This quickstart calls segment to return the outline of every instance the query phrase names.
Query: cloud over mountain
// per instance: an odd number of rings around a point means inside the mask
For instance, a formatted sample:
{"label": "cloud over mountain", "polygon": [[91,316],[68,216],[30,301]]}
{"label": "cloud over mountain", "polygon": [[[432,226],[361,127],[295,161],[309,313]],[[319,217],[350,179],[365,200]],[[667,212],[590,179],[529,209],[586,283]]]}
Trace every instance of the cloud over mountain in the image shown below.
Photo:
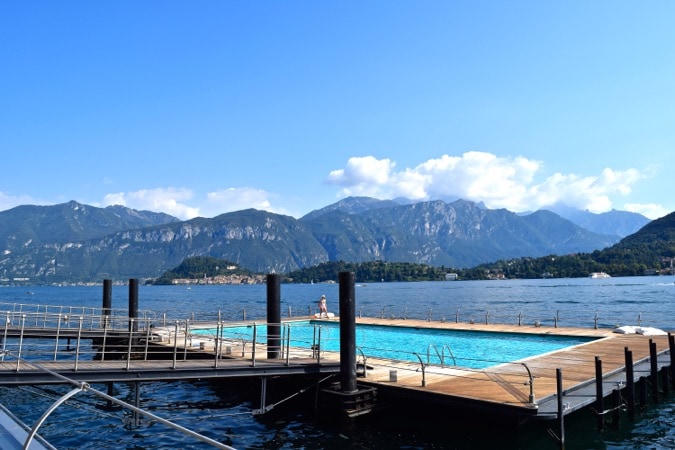
{"label": "cloud over mountain", "polygon": [[[389,159],[378,159],[372,156],[353,157],[348,160],[345,168],[331,171],[326,181],[330,184],[340,186],[342,196],[367,196],[385,199],[404,197],[414,200],[424,200],[440,198],[461,198],[476,202],[483,202],[489,209],[503,208],[518,212],[536,210],[559,203],[597,213],[609,211],[613,208],[615,198],[629,195],[635,184],[649,175],[633,168],[622,170],[606,168],[598,175],[587,175],[555,173],[542,179],[543,162],[522,157],[501,157],[485,152],[471,151],[458,156],[443,155],[438,158],[431,159],[412,168],[397,168],[396,162]],[[631,204],[631,210],[664,214],[656,205],[646,206]]]}

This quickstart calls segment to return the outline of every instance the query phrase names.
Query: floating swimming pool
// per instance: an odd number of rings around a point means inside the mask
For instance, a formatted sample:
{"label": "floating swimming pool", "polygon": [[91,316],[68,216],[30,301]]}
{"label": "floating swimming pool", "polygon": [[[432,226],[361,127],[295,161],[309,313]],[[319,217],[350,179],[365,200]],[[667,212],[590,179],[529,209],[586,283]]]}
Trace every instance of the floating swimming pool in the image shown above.
{"label": "floating swimming pool", "polygon": [[[455,366],[479,369],[518,360],[589,342],[596,338],[478,331],[446,330],[442,329],[356,324],[356,345],[366,356],[386,359],[419,362],[420,358],[426,363],[438,365]],[[323,351],[339,351],[339,323],[315,321],[297,321],[282,325],[283,346],[288,338],[291,347],[303,347],[311,349],[312,345],[319,345]],[[253,340],[254,325],[223,327],[221,335],[224,339],[243,340],[249,342]],[[256,342],[267,342],[267,325],[260,325],[256,327]],[[190,331],[195,334],[205,334],[215,336],[216,329],[196,329]]]}

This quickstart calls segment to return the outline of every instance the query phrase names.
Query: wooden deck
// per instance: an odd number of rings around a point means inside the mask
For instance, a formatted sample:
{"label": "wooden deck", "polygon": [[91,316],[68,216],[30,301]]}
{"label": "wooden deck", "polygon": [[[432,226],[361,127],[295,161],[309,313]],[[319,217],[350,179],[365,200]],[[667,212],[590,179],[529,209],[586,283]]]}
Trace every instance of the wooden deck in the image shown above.
{"label": "wooden deck", "polygon": [[[656,343],[661,365],[669,365],[668,336],[645,336],[637,334],[619,334],[612,331],[576,328],[550,328],[522,326],[427,322],[423,321],[376,319],[357,319],[357,323],[394,326],[435,328],[444,329],[593,337],[597,340],[513,363],[500,365],[485,369],[466,369],[451,367],[427,366],[425,370],[425,386],[423,386],[420,364],[411,364],[368,358],[367,363],[373,368],[367,372],[367,377],[358,380],[369,385],[407,390],[428,397],[433,394],[441,403],[444,396],[449,403],[474,403],[478,406],[530,415],[551,415],[557,394],[556,369],[561,368],[564,393],[569,412],[589,404],[589,399],[574,395],[582,386],[595,385],[595,356],[599,357],[602,362],[602,371],[605,376],[625,370],[625,348],[631,349],[636,370],[635,376],[648,376],[648,364],[642,361],[650,357],[650,340]],[[522,363],[526,364],[534,377],[533,391],[535,403],[531,403],[528,371]],[[392,381],[391,370],[396,370],[396,381]],[[611,386],[607,386],[604,392],[609,392]]]}

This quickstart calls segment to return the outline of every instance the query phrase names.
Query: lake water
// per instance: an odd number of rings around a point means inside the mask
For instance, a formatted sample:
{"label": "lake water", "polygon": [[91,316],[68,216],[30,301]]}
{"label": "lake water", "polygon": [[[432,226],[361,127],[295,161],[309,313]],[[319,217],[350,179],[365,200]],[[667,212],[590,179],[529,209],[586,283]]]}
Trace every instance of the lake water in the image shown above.
{"label": "lake water", "polygon": [[[642,325],[675,331],[675,286],[673,277],[631,277],[603,279],[569,279],[356,284],[356,313],[365,316],[408,318],[442,321],[539,324],[546,326],[612,327],[616,325]],[[481,433],[466,424],[431,421],[419,423],[419,414],[404,410],[367,416],[353,424],[331,424],[306,413],[292,411],[252,417],[251,408],[257,408],[257,392],[243,392],[237,387],[203,382],[143,383],[141,406],[158,415],[237,448],[377,449],[384,448],[492,448],[555,449],[557,445],[545,430],[527,428],[514,435],[506,432]],[[140,427],[130,426],[127,413],[104,411],[98,408],[99,399],[80,394],[54,412],[40,430],[41,434],[60,449],[100,448],[125,449],[211,448],[206,445],[172,431],[160,424],[143,421]],[[139,290],[139,307],[158,321],[179,319],[212,320],[219,316],[227,320],[263,319],[266,311],[265,286],[141,286]],[[594,418],[587,412],[574,413],[567,420],[567,448],[609,449],[675,448],[675,402],[672,392],[669,398],[642,411],[633,423],[623,419],[619,427],[596,431]],[[0,287],[0,310],[14,304],[67,305],[88,308],[101,308],[102,287],[37,287]],[[34,423],[56,398],[70,389],[61,386],[0,388],[0,402],[29,424]],[[282,317],[315,314],[319,297],[324,293],[328,298],[329,310],[337,313],[338,284],[281,285]],[[113,308],[125,309],[128,305],[128,292],[126,286],[113,286]],[[133,403],[133,391],[124,384],[115,384],[115,396]]]}

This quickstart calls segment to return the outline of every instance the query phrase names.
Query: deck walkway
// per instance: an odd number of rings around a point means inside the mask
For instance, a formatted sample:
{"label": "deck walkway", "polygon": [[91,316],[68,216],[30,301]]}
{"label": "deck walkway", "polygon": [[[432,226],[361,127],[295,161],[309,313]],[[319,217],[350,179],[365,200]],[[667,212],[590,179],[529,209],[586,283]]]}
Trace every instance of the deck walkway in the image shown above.
{"label": "deck walkway", "polygon": [[[671,364],[668,336],[645,336],[637,334],[618,334],[606,329],[602,330],[575,328],[551,328],[511,325],[451,323],[445,323],[408,320],[360,318],[356,323],[412,327],[428,327],[444,329],[574,336],[599,338],[590,342],[546,354],[525,359],[517,363],[504,364],[484,369],[465,369],[454,367],[427,366],[424,372],[424,387],[420,365],[367,358],[367,365],[373,368],[359,381],[383,389],[407,390],[410,397],[420,396],[431,398],[440,403],[469,405],[486,410],[549,419],[556,417],[557,401],[556,369],[561,368],[563,381],[563,401],[566,406],[565,415],[595,402],[595,356],[599,357],[602,362],[604,393],[608,394],[613,386],[625,383],[625,347],[632,351],[636,378],[649,376],[650,340],[656,343],[658,353],[659,369]],[[526,369],[521,362],[526,364],[534,377],[533,391],[535,403],[531,403],[530,378]],[[396,380],[392,381],[391,370],[396,370]]]}

